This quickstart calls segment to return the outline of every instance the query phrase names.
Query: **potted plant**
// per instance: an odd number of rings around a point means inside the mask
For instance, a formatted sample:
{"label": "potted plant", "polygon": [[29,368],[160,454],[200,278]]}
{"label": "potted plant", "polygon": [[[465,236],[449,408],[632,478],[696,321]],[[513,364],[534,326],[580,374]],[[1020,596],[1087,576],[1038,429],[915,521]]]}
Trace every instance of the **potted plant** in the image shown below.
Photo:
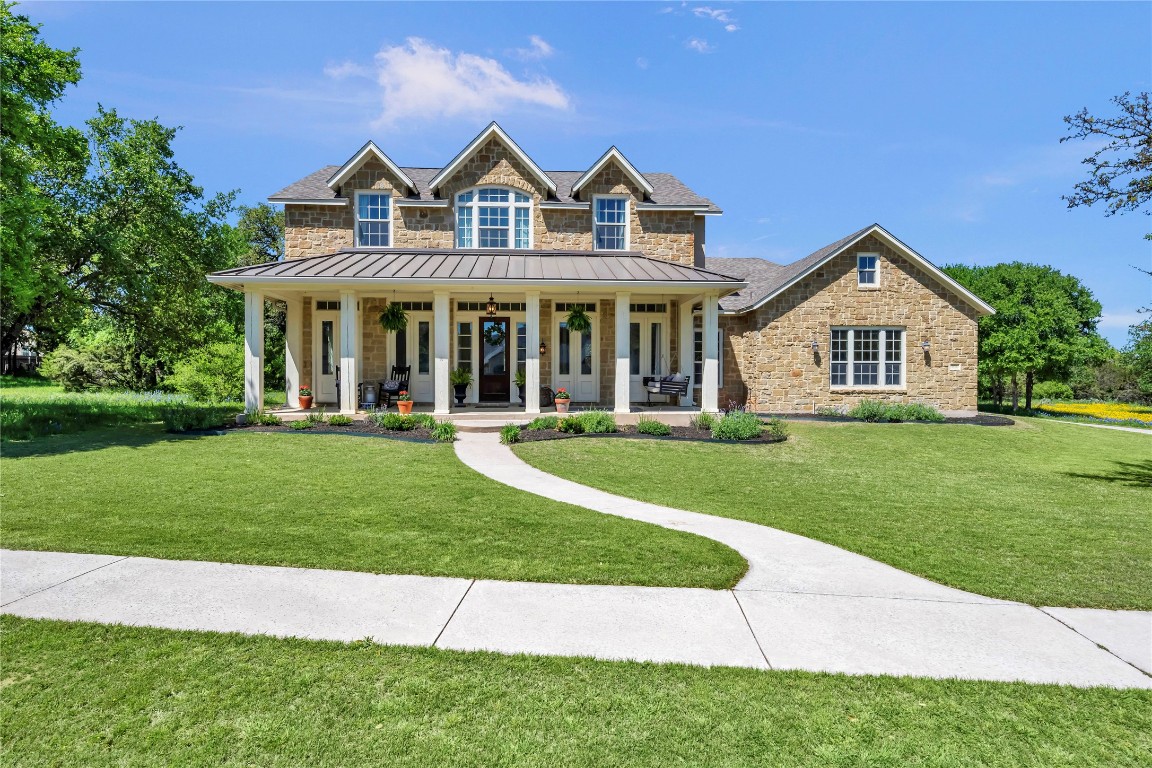
{"label": "potted plant", "polygon": [[557,413],[568,413],[570,401],[570,395],[565,388],[561,387],[555,392],[554,399]]}
{"label": "potted plant", "polygon": [[467,394],[467,389],[473,383],[473,378],[470,371],[463,367],[458,367],[450,372],[449,379],[454,388],[454,395],[458,405],[463,405]]}
{"label": "potted plant", "polygon": [[571,309],[565,321],[567,329],[572,332],[584,334],[588,333],[592,329],[592,324],[591,320],[583,306],[578,304]]}
{"label": "potted plant", "polygon": [[397,397],[397,405],[398,411],[402,414],[410,414],[413,407],[413,402],[408,390],[401,390]]}
{"label": "potted plant", "polygon": [[300,408],[306,410],[311,409],[313,402],[313,394],[311,388],[308,386],[301,386],[299,389],[299,402]]}
{"label": "potted plant", "polygon": [[518,394],[521,405],[525,405],[525,391],[526,375],[523,370],[517,370],[514,376],[514,382],[518,388]]}

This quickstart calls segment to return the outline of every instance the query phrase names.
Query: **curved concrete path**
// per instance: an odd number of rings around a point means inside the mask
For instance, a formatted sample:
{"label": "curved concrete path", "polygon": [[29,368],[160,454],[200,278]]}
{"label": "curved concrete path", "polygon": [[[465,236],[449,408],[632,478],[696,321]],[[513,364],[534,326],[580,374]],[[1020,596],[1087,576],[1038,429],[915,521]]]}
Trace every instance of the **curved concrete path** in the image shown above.
{"label": "curved concrete path", "polygon": [[763,526],[637,502],[556,478],[524,464],[491,433],[461,433],[456,450],[462,461],[488,477],[541,496],[712,538],[739,550],[752,566],[735,590],[545,584],[362,573],[84,554],[0,551],[0,612],[29,617],[339,640],[371,638],[379,642],[457,649],[866,674],[885,674],[1152,689],[1152,613],[1077,609],[1041,609],[950,589],[844,550]]}

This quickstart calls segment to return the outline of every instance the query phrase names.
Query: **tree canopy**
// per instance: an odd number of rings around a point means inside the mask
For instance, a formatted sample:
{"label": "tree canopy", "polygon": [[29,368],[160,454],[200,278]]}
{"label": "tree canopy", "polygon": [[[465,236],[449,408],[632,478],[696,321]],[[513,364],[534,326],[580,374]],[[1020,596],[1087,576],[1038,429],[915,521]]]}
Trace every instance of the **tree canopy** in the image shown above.
{"label": "tree canopy", "polygon": [[1046,266],[1015,262],[990,266],[948,265],[943,270],[996,309],[996,313],[979,321],[979,363],[982,377],[1002,389],[1006,380],[1017,386],[1021,377],[1025,380],[1026,408],[1031,409],[1032,387],[1038,378],[1066,378],[1074,366],[1103,358],[1109,348],[1095,328],[1103,309],[1089,290],[1076,278]]}

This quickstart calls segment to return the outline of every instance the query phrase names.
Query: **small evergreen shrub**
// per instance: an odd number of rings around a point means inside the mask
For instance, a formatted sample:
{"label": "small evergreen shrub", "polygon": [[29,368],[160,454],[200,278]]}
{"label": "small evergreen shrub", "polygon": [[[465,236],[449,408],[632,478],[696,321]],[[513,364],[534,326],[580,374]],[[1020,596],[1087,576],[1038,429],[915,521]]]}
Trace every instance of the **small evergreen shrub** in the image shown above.
{"label": "small evergreen shrub", "polygon": [[289,425],[290,429],[297,430],[305,430],[313,428],[315,426],[316,422],[305,419],[290,422]]}
{"label": "small evergreen shrub", "polygon": [[1045,381],[1036,384],[1033,388],[1033,398],[1043,400],[1070,400],[1074,398],[1074,394],[1072,389],[1069,385],[1062,382],[1054,381]]}
{"label": "small evergreen shrub", "polygon": [[717,418],[714,415],[706,412],[702,412],[691,417],[690,425],[697,429],[711,431]]}
{"label": "small evergreen shrub", "polygon": [[881,401],[863,400],[848,412],[849,417],[869,422],[883,422],[894,423],[914,421],[944,422],[945,418],[936,408],[922,404],[885,403]]}
{"label": "small evergreen shrub", "polygon": [[416,428],[421,428],[431,430],[435,429],[438,423],[433,414],[423,413],[418,414],[412,414],[410,417]]}
{"label": "small evergreen shrub", "polygon": [[558,431],[570,434],[582,434],[584,431],[584,426],[580,419],[575,415],[569,415],[559,421],[557,427]]}
{"label": "small evergreen shrub", "polygon": [[576,417],[580,422],[583,432],[593,434],[613,433],[617,431],[617,426],[614,417],[610,412],[601,410],[593,410],[577,414]]}
{"label": "small evergreen shrub", "polygon": [[715,420],[712,427],[712,437],[716,439],[733,440],[747,440],[760,437],[763,429],[763,425],[758,417],[751,413],[736,411],[730,412]]}
{"label": "small evergreen shrub", "polygon": [[456,437],[456,425],[450,421],[438,422],[432,429],[431,434],[432,438],[437,441],[450,443],[455,441]]}
{"label": "small evergreen shrub", "polygon": [[664,423],[654,419],[645,417],[641,417],[638,422],[636,427],[638,433],[656,436],[667,436],[671,434],[671,427]]}
{"label": "small evergreen shrub", "polygon": [[520,426],[513,424],[507,424],[500,429],[500,443],[510,445],[520,441],[521,431]]}
{"label": "small evergreen shrub", "polygon": [[408,431],[416,428],[417,424],[413,417],[403,414],[387,412],[379,412],[371,415],[370,418],[375,425],[383,429],[401,431]]}
{"label": "small evergreen shrub", "polygon": [[551,415],[538,417],[529,422],[523,429],[530,431],[538,431],[555,430],[560,420],[558,416]]}
{"label": "small evergreen shrub", "polygon": [[349,416],[341,414],[335,414],[328,419],[328,424],[335,426],[351,426],[355,421]]}

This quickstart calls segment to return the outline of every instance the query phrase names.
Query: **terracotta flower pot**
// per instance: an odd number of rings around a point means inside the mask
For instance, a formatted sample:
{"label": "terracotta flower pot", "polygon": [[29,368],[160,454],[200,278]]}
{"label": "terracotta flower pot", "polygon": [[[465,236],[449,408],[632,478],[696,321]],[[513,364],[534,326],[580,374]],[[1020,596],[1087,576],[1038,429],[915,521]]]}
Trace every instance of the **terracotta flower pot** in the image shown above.
{"label": "terracotta flower pot", "polygon": [[306,410],[311,409],[313,402],[313,396],[308,396],[300,395],[299,400],[300,408]]}
{"label": "terracotta flower pot", "polygon": [[555,401],[556,413],[568,413],[570,399],[556,399]]}
{"label": "terracotta flower pot", "polygon": [[410,414],[412,410],[414,402],[410,400],[408,401],[397,401],[396,405],[399,413],[404,414]]}

